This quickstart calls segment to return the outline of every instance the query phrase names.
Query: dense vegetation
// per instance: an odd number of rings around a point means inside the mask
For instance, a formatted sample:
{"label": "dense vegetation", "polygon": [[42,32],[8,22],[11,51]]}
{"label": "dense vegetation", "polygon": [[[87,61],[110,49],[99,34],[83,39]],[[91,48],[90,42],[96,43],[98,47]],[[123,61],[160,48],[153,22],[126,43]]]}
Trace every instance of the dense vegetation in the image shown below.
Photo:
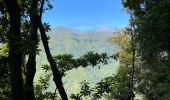
{"label": "dense vegetation", "polygon": [[[90,52],[78,58],[75,58],[69,54],[58,55],[53,57],[50,50],[48,43],[49,38],[46,34],[50,29],[48,24],[42,22],[42,16],[45,11],[52,8],[50,1],[46,0],[3,0],[5,1],[0,0],[0,41],[1,45],[0,52],[0,100],[41,100],[45,99],[56,100],[68,100],[68,96],[63,85],[62,79],[65,75],[65,72],[80,67],[95,66],[100,63],[107,64],[107,62],[110,57],[105,53],[97,54],[99,53]],[[133,98],[151,100],[170,100],[170,67],[169,69],[170,63],[170,19],[169,21],[170,13],[170,0],[122,0],[122,3],[131,16],[130,23],[131,27],[121,30],[113,35],[109,40],[112,43],[118,45],[120,49],[113,55],[111,57],[118,61],[120,64],[117,74],[103,79],[94,86],[92,88],[87,81],[82,82],[80,93],[70,95],[70,99],[80,100],[84,99],[96,100],[103,99],[110,100],[114,99],[121,100],[135,100]],[[39,79],[38,84],[34,85],[34,79],[36,71],[36,57],[39,52],[38,46],[41,39],[49,65],[43,65],[42,69],[45,70],[45,75]],[[49,89],[50,84],[49,84],[51,75],[56,86],[54,90]],[[40,34],[37,33],[39,29]]]}

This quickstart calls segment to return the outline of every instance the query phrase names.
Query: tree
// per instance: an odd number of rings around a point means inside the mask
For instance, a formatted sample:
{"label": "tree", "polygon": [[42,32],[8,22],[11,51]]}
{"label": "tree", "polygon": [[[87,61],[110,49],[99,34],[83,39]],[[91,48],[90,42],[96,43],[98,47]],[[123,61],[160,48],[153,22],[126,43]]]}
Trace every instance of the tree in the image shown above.
{"label": "tree", "polygon": [[42,40],[45,51],[47,58],[47,59],[51,66],[51,68],[53,75],[54,78],[53,79],[56,85],[56,87],[58,90],[62,99],[63,100],[68,100],[68,98],[64,88],[63,85],[62,81],[61,76],[57,67],[56,61],[55,63],[53,56],[52,58],[52,56],[51,51],[50,53],[48,42],[48,38],[46,34],[46,31],[43,25],[41,20],[42,16],[44,1],[45,0],[42,0],[40,10],[40,14],[38,18],[38,25],[40,30],[41,36],[41,40]]}
{"label": "tree", "polygon": [[[38,52],[38,48],[37,50],[38,44],[38,36],[37,32],[38,28],[38,19],[39,15],[38,14],[40,13],[38,8],[41,2],[33,0],[19,1],[21,0],[17,1],[16,1],[18,9],[12,9],[13,5],[11,2],[9,5],[9,1],[6,1],[6,5],[7,5],[8,2],[8,6],[6,6],[5,5],[4,1],[0,1],[0,6],[1,4],[0,11],[0,15],[3,15],[1,16],[0,17],[0,24],[1,22],[0,32],[3,34],[0,34],[0,42],[2,42],[6,43],[9,35],[11,35],[11,33],[7,36],[6,34],[9,30],[9,22],[8,13],[11,15],[10,13],[14,14],[15,10],[17,10],[16,14],[13,19],[12,17],[14,16],[10,16],[11,17],[14,21],[15,17],[19,17],[16,20],[20,22],[20,24],[16,23],[14,24],[17,24],[16,27],[20,26],[20,29],[16,28],[17,31],[19,31],[21,32],[17,34],[21,35],[19,39],[15,38],[14,40],[21,41],[16,43],[21,44],[25,44],[23,45],[22,45],[22,49],[20,49],[17,51],[19,44],[18,46],[14,45],[17,47],[15,51],[13,51],[19,53],[23,56],[19,59],[21,59],[21,66],[23,70],[21,71],[24,81],[24,93],[25,99],[32,100],[34,100],[34,96],[33,81],[36,69],[36,56]],[[48,2],[48,6],[45,8],[43,9],[51,9],[51,6],[49,2],[47,1]],[[29,55],[27,64],[26,65],[25,56]],[[9,51],[12,51],[10,46],[9,47]],[[7,8],[11,8],[8,10],[7,12]],[[18,16],[18,13],[20,13],[20,16]],[[16,74],[19,71],[15,71]],[[11,44],[7,43],[7,45],[9,45]],[[47,26],[46,29],[49,29]],[[20,63],[19,61],[18,65]],[[12,45],[12,40],[11,43]],[[19,73],[20,75],[20,70]],[[29,17],[31,18],[28,18]],[[15,34],[14,35],[15,37]],[[11,36],[10,37],[11,39]],[[23,52],[20,52],[21,51]],[[23,86],[22,87],[23,89]]]}
{"label": "tree", "polygon": [[5,0],[5,4],[7,8],[9,14],[10,20],[10,31],[7,36],[9,47],[9,60],[10,74],[11,78],[12,92],[12,99],[15,100],[24,100],[23,87],[22,71],[21,67],[22,63],[22,58],[23,54],[22,45],[21,33],[20,29],[21,23],[21,13],[20,8],[17,1],[13,0]]}
{"label": "tree", "polygon": [[32,43],[31,50],[29,53],[28,61],[26,65],[26,75],[25,88],[24,86],[25,90],[25,99],[28,100],[33,100],[35,99],[34,92],[33,82],[36,71],[36,59],[38,44],[38,0],[31,0],[30,9],[29,7],[30,21],[31,22],[30,29],[30,42]]}
{"label": "tree", "polygon": [[169,98],[170,92],[168,88],[165,87],[169,87],[169,69],[170,71],[169,64],[169,47],[170,40],[169,42],[170,32],[169,30],[170,24],[169,18],[170,14],[170,10],[169,8],[170,4],[169,0],[140,0],[136,1],[132,0],[128,0],[123,2],[125,7],[127,7],[132,10],[134,11],[136,32],[137,32],[136,43],[137,41],[138,46],[137,50],[141,59],[140,59],[142,63],[141,65],[141,69],[143,69],[143,74],[138,80],[138,90],[137,88],[138,93],[139,93],[143,94],[145,98],[150,100],[151,99],[168,100]]}

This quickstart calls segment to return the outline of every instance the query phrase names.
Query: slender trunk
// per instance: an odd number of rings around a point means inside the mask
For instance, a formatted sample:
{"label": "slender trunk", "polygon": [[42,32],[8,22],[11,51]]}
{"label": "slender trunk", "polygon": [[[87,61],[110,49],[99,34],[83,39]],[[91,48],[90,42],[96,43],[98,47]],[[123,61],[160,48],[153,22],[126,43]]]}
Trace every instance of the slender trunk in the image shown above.
{"label": "slender trunk", "polygon": [[41,6],[40,9],[40,14],[38,22],[39,20],[39,28],[41,35],[41,40],[42,40],[45,51],[47,58],[47,59],[50,64],[52,71],[53,76],[53,80],[57,88],[62,99],[63,100],[68,100],[68,99],[67,95],[63,86],[62,79],[62,78],[57,67],[57,65],[51,54],[50,49],[49,51],[48,39],[46,34],[45,29],[43,25],[41,20],[42,16],[43,8],[44,0],[42,0]]}
{"label": "slender trunk", "polygon": [[41,35],[41,40],[42,40],[45,51],[47,58],[47,59],[50,64],[52,71],[53,76],[53,80],[59,92],[60,96],[62,99],[63,100],[68,100],[68,99],[67,95],[63,86],[62,79],[62,78],[57,67],[57,65],[54,59],[51,54],[48,43],[48,39],[46,34],[45,29],[43,25],[41,20],[42,16],[43,8],[44,0],[42,0],[40,10],[40,14],[38,22],[39,20],[39,28]]}
{"label": "slender trunk", "polygon": [[34,90],[33,83],[34,78],[36,71],[36,56],[38,41],[38,33],[37,35],[38,29],[38,15],[37,11],[38,11],[37,7],[38,3],[38,0],[32,0],[30,10],[31,11],[30,14],[31,27],[30,32],[30,37],[32,44],[33,44],[31,48],[31,52],[29,54],[28,63],[27,61],[26,68],[26,76],[25,91],[25,100],[35,100]]}
{"label": "slender trunk", "polygon": [[135,33],[134,20],[132,12],[131,14],[131,42],[132,56],[132,71],[131,75],[132,73],[131,80],[131,89],[130,93],[131,99],[129,100],[134,100],[135,95],[134,92],[133,87],[134,89],[134,82],[135,68],[135,55],[136,51],[135,53],[136,48],[135,41]]}
{"label": "slender trunk", "polygon": [[34,52],[32,54],[29,54],[29,58],[27,63],[26,66],[27,73],[26,74],[26,81],[24,90],[25,94],[25,100],[35,100],[34,92],[33,81],[35,74],[36,70],[35,66],[36,68],[36,61],[35,63],[36,57],[37,56],[33,56],[37,54]]}
{"label": "slender trunk", "polygon": [[11,78],[12,94],[12,100],[24,100],[23,87],[22,71],[21,67],[22,63],[22,54],[23,56],[22,47],[22,42],[20,29],[21,21],[20,23],[21,19],[20,9],[18,4],[16,0],[4,0],[10,17],[10,32],[8,34],[7,39],[8,37],[9,51],[9,60],[10,74]]}
{"label": "slender trunk", "polygon": [[54,77],[53,80],[54,81],[56,85],[60,95],[62,99],[63,100],[68,100],[67,95],[63,86],[62,79],[56,64],[55,60],[53,58],[49,49],[48,43],[48,39],[46,33],[45,32],[45,28],[43,26],[41,20],[39,23],[39,27],[41,35],[41,37],[44,47],[46,53],[47,59],[50,64],[52,70],[53,76]]}

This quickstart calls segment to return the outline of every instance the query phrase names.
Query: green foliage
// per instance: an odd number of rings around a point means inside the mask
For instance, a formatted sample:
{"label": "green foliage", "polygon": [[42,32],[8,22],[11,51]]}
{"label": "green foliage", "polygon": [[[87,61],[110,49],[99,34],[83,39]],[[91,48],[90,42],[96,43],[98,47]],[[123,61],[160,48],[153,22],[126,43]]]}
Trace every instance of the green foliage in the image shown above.
{"label": "green foliage", "polygon": [[[128,100],[131,89],[131,82],[132,64],[132,58],[131,43],[131,39],[129,35],[129,31],[127,30],[122,30],[122,31],[116,34],[112,37],[110,39],[111,42],[120,46],[120,52],[119,50],[115,56],[114,54],[114,58],[118,59],[120,63],[120,65],[117,74],[109,77],[107,77],[102,80],[96,84],[94,88],[91,89],[92,91],[91,95],[89,97],[93,100],[97,100],[103,98],[105,98],[109,100],[115,99],[122,100]],[[136,75],[141,75],[140,71],[141,71],[138,67],[135,69]],[[83,91],[82,89],[81,91]]]}
{"label": "green foliage", "polygon": [[[49,82],[51,76],[52,76],[51,72],[50,74],[48,69],[44,69],[42,70],[45,70],[45,76],[43,77],[41,76],[38,82],[34,87],[36,88],[34,88],[35,90],[35,96],[36,100],[42,100],[46,99],[55,100],[59,100],[58,93],[57,95],[56,88],[54,91],[50,90],[49,89]],[[44,68],[44,66],[42,67]]]}
{"label": "green foliage", "polygon": [[50,24],[48,23],[44,23],[43,25],[46,31],[47,32],[51,31]]}
{"label": "green foliage", "polygon": [[143,94],[144,98],[148,99],[149,100],[168,100],[170,92],[168,87],[170,87],[169,85],[168,85],[170,81],[169,82],[170,58],[170,51],[170,39],[169,41],[170,33],[170,22],[169,18],[170,14],[170,7],[169,9],[170,4],[169,0],[136,0],[138,1],[132,0],[126,0],[124,3],[125,7],[127,7],[134,11],[136,32],[137,34],[136,39],[138,46],[137,51],[139,55],[137,56],[140,58],[140,62],[137,63],[140,67],[137,68],[143,72],[141,74],[137,74],[137,84],[136,91],[141,94]]}
{"label": "green foliage", "polygon": [[117,53],[117,58],[120,62],[120,64],[117,74],[113,77],[114,81],[114,84],[110,87],[111,89],[110,94],[109,98],[120,99],[120,100],[124,100],[128,99],[130,88],[131,90],[131,81],[132,65],[132,58],[131,43],[131,39],[129,33],[129,31],[127,30],[123,30],[123,31],[118,33],[111,38],[111,42],[114,43],[118,44],[121,48],[122,49],[118,52]]}
{"label": "green foliage", "polygon": [[113,87],[114,81],[114,80],[112,76],[111,77],[107,77],[102,80],[96,84],[95,89],[97,90],[97,94],[98,93],[102,96],[103,93],[109,93],[111,90],[112,85]]}
{"label": "green foliage", "polygon": [[74,68],[77,68],[81,66],[82,67],[93,66],[93,67],[100,63],[107,64],[107,61],[109,58],[106,53],[102,53],[100,54],[92,52],[89,52],[83,55],[83,56],[78,58],[74,58],[71,54],[68,54],[58,55],[54,57],[58,66],[59,70],[62,76],[63,75],[64,75],[65,72]]}
{"label": "green foliage", "polygon": [[98,100],[102,97],[97,93],[94,93],[92,96],[92,100]]}
{"label": "green foliage", "polygon": [[3,56],[7,56],[9,49],[7,44],[1,44],[0,47],[0,55]]}
{"label": "green foliage", "polygon": [[89,83],[85,81],[83,82],[81,82],[81,89],[80,94],[83,96],[89,96],[91,94],[91,90],[89,86],[90,83]]}
{"label": "green foliage", "polygon": [[7,37],[7,33],[9,30],[9,22],[7,17],[8,17],[7,11],[5,5],[4,1],[0,0],[0,43],[6,43],[7,42],[7,38],[5,37]]}
{"label": "green foliage", "polygon": [[0,52],[1,50],[0,57],[0,77],[1,75],[0,80],[0,98],[1,100],[5,100],[10,99],[11,93],[10,81],[9,74],[10,76],[8,62],[8,57],[6,56],[7,54],[6,50],[7,51],[8,51],[7,48],[7,46],[2,46]]}
{"label": "green foliage", "polygon": [[8,62],[8,58],[3,56],[0,56],[0,77],[1,75],[0,80],[0,98],[1,100],[5,100],[10,99],[11,94],[10,89],[11,91],[10,84],[9,71]]}
{"label": "green foliage", "polygon": [[70,98],[74,100],[82,100],[82,98],[80,94],[71,94]]}
{"label": "green foliage", "polygon": [[[92,88],[90,87],[90,83],[89,83],[85,81],[81,82],[81,88],[80,92],[76,94],[72,94],[71,97],[72,99],[78,100],[82,100],[83,97],[84,98],[89,98],[91,100],[98,100],[104,97],[104,94],[110,93],[111,91],[111,87],[115,84],[114,82],[114,78],[112,75],[111,77],[107,77],[102,80],[96,84],[94,88]],[[76,96],[77,96],[82,99],[78,99],[76,97]],[[75,97],[75,98],[73,97],[74,95]]]}
{"label": "green foliage", "polygon": [[[107,60],[111,57],[108,57],[106,53],[102,53],[100,54],[92,52],[89,52],[78,58],[74,58],[71,54],[68,54],[58,55],[54,57],[57,64],[60,72],[63,77],[64,77],[65,73],[66,72],[74,68],[83,67],[91,66],[93,67],[100,63],[107,64]],[[40,78],[38,82],[35,86],[35,92],[37,100],[45,99],[49,98],[48,99],[53,97],[54,98],[58,98],[58,97],[55,91],[54,93],[50,91],[49,90],[49,81],[52,74],[51,75],[50,69],[51,69],[49,65],[43,65],[42,68],[45,72],[45,76]],[[89,85],[89,83],[84,81],[85,82],[81,82],[81,89],[80,93],[76,94],[73,94],[69,97],[72,99],[78,100],[82,100],[83,95],[84,96],[87,97],[91,95],[92,90]],[[94,97],[98,98],[97,95],[94,94]],[[52,94],[56,96],[56,97],[51,96]]]}

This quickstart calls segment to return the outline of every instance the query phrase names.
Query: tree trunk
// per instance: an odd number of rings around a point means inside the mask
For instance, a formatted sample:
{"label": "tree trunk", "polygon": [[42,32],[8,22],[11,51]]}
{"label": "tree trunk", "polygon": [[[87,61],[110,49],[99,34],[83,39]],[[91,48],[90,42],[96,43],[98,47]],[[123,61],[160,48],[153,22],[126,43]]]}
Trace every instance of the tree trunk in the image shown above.
{"label": "tree trunk", "polygon": [[43,26],[41,20],[39,23],[39,27],[41,35],[41,37],[46,54],[47,58],[47,59],[50,64],[52,70],[53,76],[54,77],[53,80],[54,81],[59,92],[62,99],[63,100],[68,100],[67,95],[63,86],[62,79],[56,64],[55,60],[53,58],[49,49],[48,43],[48,39],[46,33],[45,32],[45,28]]}
{"label": "tree trunk", "polygon": [[31,27],[30,32],[30,38],[33,45],[31,45],[33,46],[29,48],[31,48],[31,52],[29,52],[29,56],[28,61],[26,65],[26,76],[25,91],[25,100],[35,100],[34,90],[33,83],[34,78],[36,71],[36,55],[38,44],[38,33],[37,35],[38,29],[38,10],[37,8],[38,4],[38,0],[32,0],[30,10],[31,11],[30,14]]}
{"label": "tree trunk", "polygon": [[43,25],[41,20],[42,16],[44,1],[45,0],[42,0],[41,3],[40,10],[40,14],[38,20],[38,24],[41,35],[41,39],[44,47],[48,62],[49,62],[51,67],[53,76],[53,80],[59,92],[60,96],[62,99],[63,100],[68,100],[68,99],[67,95],[63,86],[62,79],[62,78],[57,67],[57,65],[54,59],[51,54],[48,43],[48,40],[45,29]]}
{"label": "tree trunk", "polygon": [[21,67],[22,63],[22,57],[23,53],[22,46],[21,31],[20,33],[21,18],[20,9],[18,4],[16,0],[4,0],[10,17],[10,32],[8,34],[7,39],[8,37],[9,51],[9,60],[10,74],[11,78],[12,94],[12,100],[24,100],[23,87],[22,71]]}
{"label": "tree trunk", "polygon": [[48,39],[46,34],[45,29],[43,25],[41,20],[42,16],[43,8],[44,0],[42,0],[40,10],[40,15],[38,19],[40,20],[38,20],[39,22],[39,28],[41,35],[41,39],[44,47],[48,62],[49,62],[51,67],[53,76],[53,80],[59,92],[60,96],[62,99],[63,100],[68,100],[68,99],[67,95],[63,86],[62,79],[62,78],[57,67],[57,65],[54,59],[51,54],[48,43]]}

